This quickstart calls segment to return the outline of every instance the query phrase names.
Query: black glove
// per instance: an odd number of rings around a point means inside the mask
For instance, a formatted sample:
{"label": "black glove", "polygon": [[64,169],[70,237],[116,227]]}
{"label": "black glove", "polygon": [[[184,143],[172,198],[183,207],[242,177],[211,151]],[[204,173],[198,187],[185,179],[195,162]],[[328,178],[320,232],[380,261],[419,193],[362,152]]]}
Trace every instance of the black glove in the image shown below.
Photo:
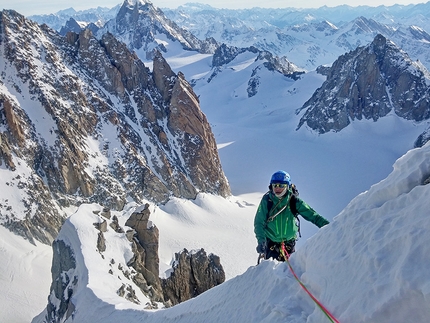
{"label": "black glove", "polygon": [[262,254],[266,252],[266,242],[259,242],[257,247],[256,248],[257,253]]}

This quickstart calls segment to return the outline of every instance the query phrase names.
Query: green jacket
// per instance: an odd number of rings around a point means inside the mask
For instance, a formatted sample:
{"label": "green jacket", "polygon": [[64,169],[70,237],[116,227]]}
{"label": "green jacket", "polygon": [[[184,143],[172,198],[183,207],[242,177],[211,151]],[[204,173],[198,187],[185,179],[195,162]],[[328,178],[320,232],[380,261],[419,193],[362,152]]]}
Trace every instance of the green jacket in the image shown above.
{"label": "green jacket", "polygon": [[[254,231],[258,242],[260,243],[265,242],[267,237],[274,242],[288,241],[297,237],[298,227],[294,216],[290,209],[289,201],[292,193],[288,190],[287,194],[280,199],[271,191],[264,195],[259,205],[254,222]],[[330,222],[321,216],[300,198],[296,198],[296,207],[299,214],[306,220],[314,224],[320,228]],[[269,215],[267,206],[269,197],[274,202]],[[268,218],[278,213],[281,209],[282,211],[274,217],[272,221],[268,220]]]}

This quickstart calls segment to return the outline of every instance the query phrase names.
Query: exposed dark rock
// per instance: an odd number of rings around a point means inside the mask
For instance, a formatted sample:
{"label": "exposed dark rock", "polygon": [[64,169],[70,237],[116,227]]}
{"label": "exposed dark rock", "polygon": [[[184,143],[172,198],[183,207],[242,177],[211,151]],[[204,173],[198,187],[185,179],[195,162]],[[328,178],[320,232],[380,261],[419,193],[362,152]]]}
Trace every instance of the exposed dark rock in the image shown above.
{"label": "exposed dark rock", "polygon": [[62,26],[59,33],[62,35],[66,35],[69,32],[73,32],[79,34],[80,32],[83,28],[75,19],[71,17],[66,23],[64,26]]}
{"label": "exposed dark rock", "polygon": [[106,232],[107,230],[107,221],[105,220],[102,221],[97,223],[94,223],[95,228],[101,232]]}
{"label": "exposed dark rock", "polygon": [[214,68],[222,66],[227,64],[234,60],[238,55],[247,52],[258,54],[256,60],[266,61],[263,64],[267,69],[272,71],[276,71],[284,75],[294,79],[298,79],[299,75],[305,73],[298,68],[284,57],[280,58],[274,55],[267,51],[262,51],[252,46],[248,48],[239,48],[223,44],[218,47],[213,56],[212,61],[212,65]]}
{"label": "exposed dark rock", "polygon": [[260,65],[253,70],[251,77],[248,82],[247,93],[248,93],[248,97],[251,97],[257,94],[259,85],[260,83],[259,77],[257,74],[257,70],[261,69]]}
{"label": "exposed dark rock", "polygon": [[428,85],[427,71],[419,64],[413,61],[393,43],[381,35],[377,35],[371,44],[357,49],[341,56],[335,61],[329,71],[326,81],[298,111],[306,110],[299,123],[297,130],[305,124],[312,129],[322,134],[331,131],[339,131],[349,125],[353,120],[370,119],[375,121],[393,111],[397,115],[408,120],[421,121],[430,118],[430,89]]}
{"label": "exposed dark rock", "polygon": [[[149,222],[150,212],[148,203],[136,209],[126,222],[126,226],[131,226],[131,230],[121,232],[132,244],[133,257],[125,264],[120,260],[105,257],[104,254],[112,254],[112,250],[108,250],[112,245],[107,242],[108,233],[113,223],[118,221],[114,215],[111,221],[101,217],[99,210],[93,211],[89,224],[96,232],[95,249],[108,268],[107,273],[118,277],[118,289],[110,291],[136,304],[142,304],[135,293],[138,287],[144,295],[151,300],[144,307],[150,309],[158,308],[159,304],[169,307],[194,297],[225,281],[225,274],[218,256],[212,254],[208,256],[203,249],[192,252],[185,250],[175,255],[175,260],[170,277],[166,279],[160,279],[159,275],[158,236],[158,229]],[[72,315],[75,310],[80,310],[73,303],[73,298],[77,297],[78,287],[85,288],[78,280],[82,273],[77,272],[87,264],[80,254],[81,250],[74,251],[62,238],[61,234],[53,243],[52,283],[45,315],[46,322],[55,323],[63,322]],[[68,220],[65,225],[77,229]],[[115,274],[116,268],[120,271],[122,275]],[[77,266],[78,260],[83,262]],[[99,221],[94,221],[95,215]],[[129,283],[124,283],[125,278]],[[80,213],[78,217],[84,217]],[[117,255],[123,259],[123,255]]]}
{"label": "exposed dark rock", "polygon": [[256,47],[240,48],[223,44],[218,47],[213,56],[212,61],[212,73],[206,82],[210,83],[214,77],[222,71],[222,67],[234,60],[237,56],[243,53],[248,52],[255,54],[255,62],[261,61],[261,64],[258,65],[253,69],[252,74],[249,80],[247,89],[248,97],[252,97],[257,94],[260,82],[259,72],[263,69],[266,69],[270,71],[275,71],[295,80],[304,72],[291,63],[284,57],[273,56],[270,52],[258,50]]}
{"label": "exposed dark rock", "polygon": [[[124,229],[119,225],[118,218],[115,216],[112,217],[112,221],[109,225],[115,232],[120,233],[124,233]],[[131,242],[131,239],[130,240]]]}
{"label": "exposed dark rock", "polygon": [[[240,54],[246,51],[246,49],[244,48],[238,48],[233,46],[229,46],[223,43],[215,52],[212,59],[212,67],[217,67],[225,65],[232,61],[235,58]],[[256,52],[255,48],[251,48],[250,52]]]}
{"label": "exposed dark rock", "polygon": [[205,251],[202,249],[194,253],[189,253],[185,250],[175,255],[175,263],[172,275],[167,279],[159,279],[159,269],[158,244],[158,229],[154,226],[148,224],[150,212],[147,204],[140,210],[136,210],[127,221],[126,225],[134,229],[136,233],[133,243],[133,250],[134,256],[128,264],[136,270],[137,274],[133,276],[133,280],[145,294],[149,295],[152,301],[159,302],[164,302],[165,306],[174,305],[198,295],[211,288],[220,284],[225,281],[225,274],[221,265],[219,257],[212,254],[207,256]]}
{"label": "exposed dark rock", "polygon": [[97,250],[100,252],[102,252],[106,251],[106,240],[104,236],[102,231],[98,233],[97,246]]}
{"label": "exposed dark rock", "polygon": [[53,249],[53,259],[51,271],[52,275],[52,282],[50,292],[50,296],[48,299],[46,321],[52,323],[58,323],[66,321],[72,314],[75,309],[75,306],[72,301],[72,296],[77,284],[77,276],[69,276],[76,268],[76,263],[74,254],[71,248],[61,240],[55,240],[52,245]]}
{"label": "exposed dark rock", "polygon": [[327,76],[331,73],[330,72],[331,67],[327,66],[318,66],[316,70],[316,72],[322,75]]}
{"label": "exposed dark rock", "polygon": [[4,134],[0,133],[0,166],[4,163],[6,167],[12,171],[14,171],[16,168],[12,158],[10,145],[9,145],[7,137]]}
{"label": "exposed dark rock", "polygon": [[136,236],[136,231],[133,229],[129,230],[126,231],[126,236],[129,241],[132,242],[134,238],[135,234]]}
{"label": "exposed dark rock", "polygon": [[[106,21],[115,17],[120,7],[119,3],[118,5],[112,8],[102,7],[97,7],[97,9],[82,10],[76,11],[72,8],[61,10],[53,14],[33,15],[27,17],[34,21],[35,21],[41,25],[46,24],[51,28],[55,30],[59,31],[64,35],[62,32],[67,32],[68,31],[66,27],[69,26],[68,22],[72,19],[81,22],[80,25],[84,22],[89,23],[85,28],[93,28],[98,29],[106,23]],[[74,22],[70,25],[74,26]],[[82,26],[82,30],[83,28],[86,26]]]}
{"label": "exposed dark rock", "polygon": [[[146,204],[142,210],[136,210],[124,224],[132,228],[136,231],[137,244],[144,248],[143,252],[138,249],[136,250],[142,257],[138,266],[143,266],[148,270],[157,278],[159,274],[159,259],[158,255],[159,237],[158,228],[154,225],[148,225],[149,217],[150,215],[149,204]],[[136,265],[137,259],[133,267]]]}
{"label": "exposed dark rock", "polygon": [[425,145],[429,140],[430,142],[430,127],[429,127],[421,134],[419,136],[415,142],[414,144],[414,148],[421,147]]}
{"label": "exposed dark rock", "polygon": [[153,61],[154,66],[153,69],[153,79],[156,86],[162,95],[164,101],[168,102],[171,98],[173,85],[176,78],[176,74],[172,70],[168,64],[159,51],[156,51]]}
{"label": "exposed dark rock", "polygon": [[[111,217],[111,210],[109,208],[105,207],[100,214],[102,216],[106,218],[106,219],[110,219]],[[117,218],[116,220],[118,220]]]}
{"label": "exposed dark rock", "polygon": [[161,282],[159,276],[159,258],[158,254],[159,236],[158,228],[153,225],[148,225],[150,213],[149,206],[147,203],[143,208],[143,209],[135,211],[126,222],[126,225],[134,229],[136,233],[132,246],[134,257],[129,261],[128,265],[134,268],[139,273],[133,279],[143,292],[149,295],[152,300],[158,302],[163,302],[164,300],[162,292]]}
{"label": "exposed dark rock", "polygon": [[[63,223],[65,218],[58,213],[57,207],[47,189],[38,178],[32,178],[35,182],[26,182],[23,177],[22,181],[18,180],[24,193],[25,192],[29,194],[22,197],[21,203],[25,205],[27,210],[24,220],[19,220],[15,219],[13,213],[11,217],[6,216],[7,221],[3,225],[13,232],[27,239],[33,244],[37,241],[50,245],[58,234],[59,229]],[[6,202],[2,207],[7,211],[14,211]],[[33,206],[38,212],[32,216]]]}
{"label": "exposed dark rock", "polygon": [[[0,96],[0,161],[12,175],[7,185],[19,189],[20,202],[28,211],[17,219],[14,201],[0,204],[0,223],[33,242],[53,243],[54,258],[52,271],[53,281],[48,303],[46,321],[51,322],[62,322],[70,318],[75,309],[72,298],[77,287],[79,275],[73,250],[62,240],[54,240],[66,216],[63,208],[88,203],[97,203],[104,206],[103,211],[96,211],[98,222],[91,224],[98,234],[93,246],[104,261],[110,261],[108,272],[114,274],[114,259],[104,259],[109,247],[107,232],[112,229],[131,240],[134,256],[126,266],[117,264],[130,284],[118,285],[118,293],[133,302],[139,302],[133,289],[133,282],[152,300],[148,307],[156,307],[155,302],[162,302],[168,306],[173,303],[165,299],[159,275],[158,240],[158,229],[148,221],[150,213],[147,205],[133,213],[125,225],[134,229],[125,233],[110,210],[122,210],[126,202],[132,199],[136,202],[150,200],[156,203],[166,203],[170,197],[193,198],[201,191],[226,196],[230,195],[230,189],[222,170],[214,137],[207,119],[200,109],[198,98],[182,73],[175,74],[159,52],[154,53],[153,73],[127,47],[108,32],[96,39],[90,29],[80,30],[79,34],[68,32],[64,38],[46,26],[40,26],[13,11],[2,11],[0,15],[0,61],[2,89]],[[194,296],[225,280],[217,271],[222,268],[217,257],[200,255],[203,250],[191,258],[188,268],[194,273],[183,285],[187,295],[175,302]],[[141,2],[130,10],[125,6],[124,13],[139,14]],[[202,45],[190,43],[192,37],[185,37],[184,44],[192,48]],[[142,17],[129,17],[138,24]],[[26,173],[18,173],[18,162],[21,169],[27,169]],[[152,10],[152,5],[148,4],[144,9]],[[146,36],[152,37],[150,29]]]}
{"label": "exposed dark rock", "polygon": [[117,292],[118,295],[125,298],[125,299],[136,304],[140,304],[140,302],[138,298],[137,299],[136,294],[133,288],[129,285],[122,284],[122,285]]}
{"label": "exposed dark rock", "polygon": [[181,252],[175,254],[175,262],[172,273],[170,277],[162,280],[163,291],[165,299],[170,301],[174,305],[197,296],[211,288],[217,286],[225,281],[225,274],[221,264],[219,257],[212,254],[208,256],[202,248],[196,252],[188,252],[186,249]]}

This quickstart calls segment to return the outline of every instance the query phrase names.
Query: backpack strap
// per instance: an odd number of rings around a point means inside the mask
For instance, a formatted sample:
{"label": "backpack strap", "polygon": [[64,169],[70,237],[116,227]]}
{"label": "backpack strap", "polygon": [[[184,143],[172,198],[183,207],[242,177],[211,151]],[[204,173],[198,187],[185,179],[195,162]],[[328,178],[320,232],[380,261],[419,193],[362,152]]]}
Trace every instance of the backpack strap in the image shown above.
{"label": "backpack strap", "polygon": [[[297,220],[298,230],[299,237],[301,237],[300,224],[300,219],[298,216],[299,214],[296,205],[297,198],[298,194],[298,190],[294,184],[292,184],[292,189],[290,199],[289,198],[289,203],[290,209],[292,213]],[[267,211],[268,209],[266,222],[268,222],[274,219],[278,214],[284,210],[284,208],[275,215],[269,217],[269,215],[274,203],[269,194],[271,192],[267,192],[264,197],[267,201]]]}
{"label": "backpack strap", "polygon": [[[293,189],[289,202],[290,206],[290,209],[293,214],[293,215],[297,217],[299,213],[298,213],[296,205],[296,203],[298,192],[296,196],[296,194]],[[269,193],[270,192],[266,192],[264,197],[267,201],[267,209],[269,215],[274,203],[272,199],[270,198]]]}
{"label": "backpack strap", "polygon": [[297,217],[299,213],[298,212],[296,205],[297,198],[296,195],[292,194],[289,202],[290,204],[290,209],[294,216]]}
{"label": "backpack strap", "polygon": [[299,238],[301,238],[300,223],[300,219],[298,216],[299,214],[296,206],[297,196],[294,194],[292,194],[290,200],[290,209],[294,216],[297,220],[297,222]]}

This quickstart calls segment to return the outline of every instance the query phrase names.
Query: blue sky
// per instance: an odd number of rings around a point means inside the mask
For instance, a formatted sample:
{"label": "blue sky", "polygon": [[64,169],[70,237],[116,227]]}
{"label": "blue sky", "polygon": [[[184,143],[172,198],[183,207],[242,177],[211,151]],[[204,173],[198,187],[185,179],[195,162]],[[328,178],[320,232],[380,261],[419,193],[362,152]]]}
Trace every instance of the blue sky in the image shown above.
{"label": "blue sky", "polygon": [[[35,14],[54,13],[60,10],[72,7],[77,10],[81,10],[98,7],[98,6],[111,8],[118,4],[124,2],[120,0],[77,0],[73,1],[63,0],[42,0],[38,1],[30,0],[0,0],[0,9],[13,9],[26,16]],[[156,6],[162,8],[164,7],[175,8],[179,5],[186,3],[193,2],[205,3],[218,8],[233,8],[231,9],[258,7],[270,7],[274,8],[287,7],[320,7],[325,5],[330,6],[336,6],[346,3],[342,0],[321,1],[311,0],[306,1],[298,0],[287,1],[283,0],[234,0],[236,1],[226,0],[155,0],[151,2]],[[367,5],[371,6],[400,4],[404,5],[409,4],[423,3],[427,1],[399,0],[355,0],[346,2],[350,6]]]}

